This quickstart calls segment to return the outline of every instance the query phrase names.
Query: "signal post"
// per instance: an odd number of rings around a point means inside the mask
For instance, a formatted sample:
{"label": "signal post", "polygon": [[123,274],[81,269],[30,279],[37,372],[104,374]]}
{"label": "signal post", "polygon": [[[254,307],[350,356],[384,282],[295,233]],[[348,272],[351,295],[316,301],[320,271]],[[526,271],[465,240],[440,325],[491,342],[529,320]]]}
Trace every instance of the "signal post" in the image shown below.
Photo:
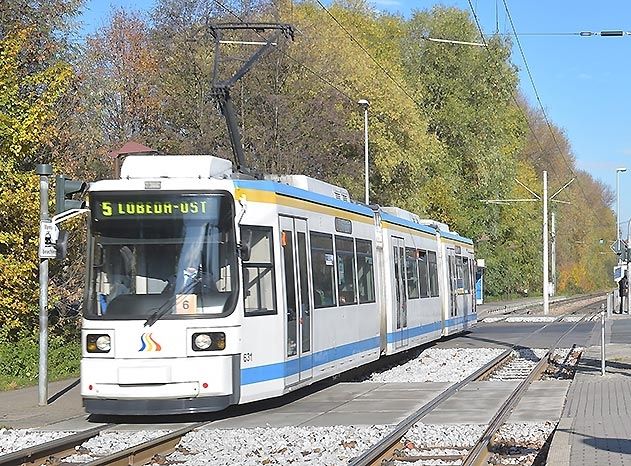
{"label": "signal post", "polygon": [[72,199],[73,195],[83,193],[87,186],[86,182],[67,179],[64,175],[57,175],[56,182],[56,214],[52,219],[49,214],[48,204],[49,200],[49,177],[52,173],[52,166],[48,164],[37,164],[35,173],[40,176],[40,219],[39,252],[40,263],[39,270],[39,352],[38,387],[38,406],[44,406],[48,405],[48,299],[49,259],[63,259],[65,253],[67,236],[65,232],[61,233],[56,224],[85,212],[84,201]]}

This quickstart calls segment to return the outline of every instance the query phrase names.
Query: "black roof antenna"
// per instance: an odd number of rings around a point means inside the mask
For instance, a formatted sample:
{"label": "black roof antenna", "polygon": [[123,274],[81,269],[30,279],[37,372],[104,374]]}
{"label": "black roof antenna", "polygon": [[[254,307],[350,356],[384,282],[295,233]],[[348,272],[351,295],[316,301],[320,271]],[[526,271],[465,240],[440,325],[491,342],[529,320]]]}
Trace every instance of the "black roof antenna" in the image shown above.
{"label": "black roof antenna", "polygon": [[[212,88],[212,95],[217,101],[220,110],[225,119],[235,161],[238,171],[244,173],[250,172],[246,164],[235,109],[230,94],[231,87],[250,70],[255,63],[269,52],[273,46],[277,45],[281,36],[294,40],[294,27],[288,24],[272,23],[219,23],[208,26],[214,40],[215,49]],[[221,60],[220,44],[260,45],[259,49],[249,57],[231,78],[220,80],[218,71]],[[224,40],[223,35],[224,31],[235,31],[237,30],[254,31],[261,37],[261,41],[247,41]],[[275,31],[268,39],[264,35],[266,31]]]}

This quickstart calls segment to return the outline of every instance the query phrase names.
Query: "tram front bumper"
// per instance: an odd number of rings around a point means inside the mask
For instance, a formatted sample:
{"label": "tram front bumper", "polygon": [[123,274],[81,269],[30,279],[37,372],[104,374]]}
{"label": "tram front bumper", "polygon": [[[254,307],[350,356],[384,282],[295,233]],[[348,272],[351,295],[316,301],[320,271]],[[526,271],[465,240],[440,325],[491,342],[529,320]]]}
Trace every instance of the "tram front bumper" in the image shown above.
{"label": "tram front bumper", "polygon": [[[87,411],[94,413],[119,414],[110,411],[122,407],[120,402],[129,401],[132,406],[140,406],[147,402],[155,401],[157,406],[169,406],[168,400],[178,401],[174,407],[163,412],[195,412],[222,409],[231,404],[238,402],[240,382],[239,355],[188,358],[145,359],[122,359],[84,358],[81,363],[81,392]],[[212,409],[203,409],[202,402],[190,403],[192,410],[181,405],[182,400],[203,399],[207,401],[212,399],[225,400]],[[97,401],[109,401],[107,411],[92,409]],[[147,414],[148,407],[144,407],[139,414]],[[115,409],[113,401],[118,401]]]}

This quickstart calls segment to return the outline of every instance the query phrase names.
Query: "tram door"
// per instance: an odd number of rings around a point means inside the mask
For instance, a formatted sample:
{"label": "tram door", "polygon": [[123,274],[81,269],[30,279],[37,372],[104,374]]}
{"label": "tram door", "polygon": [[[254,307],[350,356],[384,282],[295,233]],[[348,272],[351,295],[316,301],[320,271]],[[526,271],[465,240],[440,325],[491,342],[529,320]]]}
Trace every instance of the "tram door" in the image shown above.
{"label": "tram door", "polygon": [[307,221],[303,219],[280,216],[281,236],[281,247],[283,259],[283,271],[285,287],[286,306],[285,319],[285,345],[286,365],[285,384],[290,385],[312,377],[313,372],[312,347],[311,337],[312,333],[309,281],[309,261],[307,251]]}
{"label": "tram door", "polygon": [[407,312],[407,302],[405,280],[405,262],[406,262],[404,241],[402,238],[392,237],[393,267],[394,274],[393,292],[396,329],[395,334],[395,348],[405,347],[408,343]]}
{"label": "tram door", "polygon": [[452,251],[448,251],[449,273],[449,292],[450,317],[454,317],[457,316],[457,277],[456,262],[456,258]]}

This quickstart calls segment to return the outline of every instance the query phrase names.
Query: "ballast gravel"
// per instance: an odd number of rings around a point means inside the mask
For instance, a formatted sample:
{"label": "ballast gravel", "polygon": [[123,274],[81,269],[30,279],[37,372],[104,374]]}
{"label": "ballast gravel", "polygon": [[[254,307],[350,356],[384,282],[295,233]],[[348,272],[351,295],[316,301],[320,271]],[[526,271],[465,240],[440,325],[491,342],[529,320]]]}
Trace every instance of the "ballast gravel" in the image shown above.
{"label": "ballast gravel", "polygon": [[412,427],[404,437],[404,444],[408,450],[407,454],[411,455],[418,454],[421,450],[430,449],[441,449],[457,448],[462,449],[471,448],[481,436],[486,428],[486,424],[459,424],[437,425],[418,423]]}
{"label": "ballast gravel", "polygon": [[496,357],[503,353],[505,349],[497,348],[430,348],[420,353],[418,357],[403,364],[370,375],[364,382],[379,382],[390,383],[413,382],[459,382]]}
{"label": "ballast gravel", "polygon": [[241,466],[276,465],[306,466],[323,465],[332,466],[348,464],[349,460],[357,456],[389,432],[392,427],[384,426],[361,427],[347,426],[332,426],[330,427],[298,427],[235,429],[230,430],[212,429],[201,430],[187,434],[182,440],[176,451],[166,459],[171,463],[192,466],[212,465],[217,466],[232,466],[237,464]]}
{"label": "ballast gravel", "polygon": [[31,429],[12,429],[0,428],[0,455],[2,455],[44,443],[73,434],[76,432],[53,431],[38,431]]}
{"label": "ballast gravel", "polygon": [[502,465],[513,465],[528,466],[533,464],[536,457],[548,438],[555,429],[556,423],[548,422],[541,423],[516,423],[504,424],[499,430],[494,437],[494,443],[493,454],[491,460],[493,464]]}
{"label": "ballast gravel", "polygon": [[79,449],[78,453],[64,458],[64,462],[69,463],[85,463],[103,457],[166,434],[171,431],[161,430],[151,431],[145,430],[143,431],[105,431],[83,443]]}

